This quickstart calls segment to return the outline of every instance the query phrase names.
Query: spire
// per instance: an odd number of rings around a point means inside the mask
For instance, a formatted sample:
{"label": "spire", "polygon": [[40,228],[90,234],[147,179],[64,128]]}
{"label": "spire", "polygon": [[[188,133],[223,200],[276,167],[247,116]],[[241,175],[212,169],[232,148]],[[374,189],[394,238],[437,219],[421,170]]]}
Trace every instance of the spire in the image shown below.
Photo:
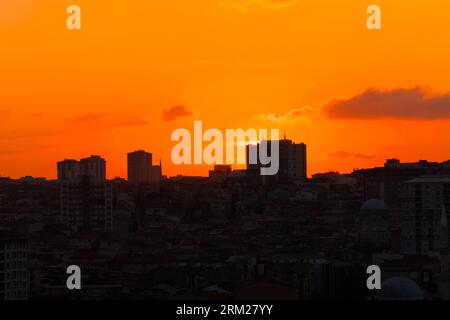
{"label": "spire", "polygon": [[284,140],[287,140],[286,132],[284,132]]}

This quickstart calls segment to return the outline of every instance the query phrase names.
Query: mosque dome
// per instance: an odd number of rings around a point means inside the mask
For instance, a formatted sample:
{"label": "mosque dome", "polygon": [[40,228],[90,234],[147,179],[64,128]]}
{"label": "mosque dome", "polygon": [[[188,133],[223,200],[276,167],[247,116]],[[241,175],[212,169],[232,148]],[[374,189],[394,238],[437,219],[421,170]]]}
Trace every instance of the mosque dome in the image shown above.
{"label": "mosque dome", "polygon": [[360,210],[362,211],[365,210],[387,210],[387,207],[384,201],[380,199],[370,199],[363,203]]}
{"label": "mosque dome", "polygon": [[423,296],[422,291],[418,285],[412,280],[408,278],[402,277],[392,277],[383,282],[382,287],[378,294],[379,300],[423,300]]}

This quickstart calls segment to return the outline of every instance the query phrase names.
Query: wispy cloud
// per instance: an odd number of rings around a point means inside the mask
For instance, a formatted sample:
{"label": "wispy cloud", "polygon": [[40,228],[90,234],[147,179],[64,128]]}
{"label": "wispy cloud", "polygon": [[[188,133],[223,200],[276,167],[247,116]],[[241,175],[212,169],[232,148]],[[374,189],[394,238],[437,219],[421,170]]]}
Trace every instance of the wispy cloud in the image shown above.
{"label": "wispy cloud", "polygon": [[265,122],[269,122],[277,124],[290,124],[305,123],[309,123],[312,118],[315,118],[317,112],[310,106],[304,106],[299,108],[293,109],[284,114],[280,115],[273,113],[265,113],[259,114],[254,116],[255,119]]}
{"label": "wispy cloud", "polygon": [[70,121],[73,124],[81,124],[88,123],[97,122],[107,117],[108,116],[107,114],[97,113],[85,113],[87,114],[83,114],[74,118]]}
{"label": "wispy cloud", "polygon": [[168,122],[176,120],[180,118],[191,116],[192,114],[185,106],[181,105],[177,105],[173,106],[167,107],[162,111],[161,118],[163,121]]}
{"label": "wispy cloud", "polygon": [[55,131],[49,131],[47,132],[11,132],[7,134],[0,134],[0,140],[1,140],[22,139],[48,137],[57,136],[61,134],[61,132]]}
{"label": "wispy cloud", "polygon": [[345,151],[335,151],[337,152],[330,153],[328,156],[328,158],[334,159],[339,158],[346,158],[344,159],[353,158],[370,160],[377,158],[376,157],[375,155],[368,155],[360,153],[357,153]]}
{"label": "wispy cloud", "polygon": [[84,125],[91,126],[95,126],[94,129],[105,129],[119,127],[144,126],[149,124],[149,122],[140,118],[132,116],[126,115],[120,115],[101,113],[87,113],[76,117],[70,120],[70,124],[84,126]]}

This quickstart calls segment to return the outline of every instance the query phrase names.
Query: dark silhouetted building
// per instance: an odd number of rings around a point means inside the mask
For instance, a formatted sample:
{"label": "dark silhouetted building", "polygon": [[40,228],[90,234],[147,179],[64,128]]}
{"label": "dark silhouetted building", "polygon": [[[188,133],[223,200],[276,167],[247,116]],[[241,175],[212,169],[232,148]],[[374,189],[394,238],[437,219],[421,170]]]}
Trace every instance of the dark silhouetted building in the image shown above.
{"label": "dark silhouetted building", "polygon": [[68,159],[66,159],[66,160],[58,162],[57,165],[57,173],[58,179],[59,181],[76,179],[76,178],[80,177],[81,171],[80,166],[80,162],[76,160]]}
{"label": "dark silhouetted building", "polygon": [[129,152],[127,156],[128,174],[128,181],[135,184],[138,183],[145,183],[150,182],[151,178],[152,166],[152,154],[144,151],[140,150],[130,153]]}
{"label": "dark silhouetted building", "polygon": [[9,234],[0,230],[0,300],[24,300],[28,299],[29,293],[28,255],[27,240],[23,238]]}
{"label": "dark silhouetted building", "polygon": [[[307,146],[303,143],[296,144],[291,140],[285,138],[279,141],[279,170],[276,176],[277,179],[282,181],[305,180],[307,177]],[[256,145],[247,145],[247,170],[254,174],[259,174],[260,169],[263,165],[258,162],[258,164],[250,164],[250,152],[255,152],[259,154],[260,143]],[[271,141],[267,141],[267,150],[270,152],[271,148]]]}
{"label": "dark silhouetted building", "polygon": [[113,198],[111,181],[106,180],[106,160],[98,156],[93,156],[79,160],[66,160],[58,163],[58,179],[60,182],[60,201],[61,219],[62,223],[68,226],[73,232],[82,231],[95,231],[106,232],[112,230],[112,208]]}
{"label": "dark silhouetted building", "polygon": [[106,180],[106,160],[98,156],[92,156],[87,158],[81,159],[80,161],[69,159],[64,160],[57,163],[58,177],[58,181],[71,180],[76,179],[82,176],[89,176],[94,179],[101,180]]}
{"label": "dark silhouetted building", "polygon": [[128,176],[128,181],[133,184],[154,182],[155,181],[160,181],[162,178],[162,167],[160,162],[159,166],[154,166],[152,160],[152,154],[144,151],[140,150],[130,153],[129,152],[127,156]]}
{"label": "dark silhouetted building", "polygon": [[99,156],[90,156],[92,157],[85,158],[80,160],[80,164],[81,174],[83,176],[88,176],[94,179],[99,180],[105,180],[106,178],[106,163],[105,159],[104,159]]}
{"label": "dark silhouetted building", "polygon": [[162,172],[162,166],[161,159],[159,165],[152,165],[151,172],[151,182],[155,182],[160,181],[163,179]]}
{"label": "dark silhouetted building", "polygon": [[83,176],[78,179],[61,181],[61,215],[62,223],[68,226],[73,232],[82,231],[92,231],[105,232],[112,231],[113,221],[113,194],[111,181],[95,179],[89,176]]}
{"label": "dark silhouetted building", "polygon": [[388,206],[400,206],[400,192],[403,182],[413,179],[422,175],[437,174],[450,174],[450,166],[444,163],[430,162],[424,160],[414,163],[403,163],[396,159],[388,159],[383,167],[379,167],[370,169],[357,170],[353,173],[355,176],[359,176],[363,189],[364,200],[375,199],[383,199]]}
{"label": "dark silhouetted building", "polygon": [[404,183],[401,194],[402,204],[401,229],[402,252],[406,254],[425,254],[429,252],[437,252],[440,248],[440,231],[443,211],[448,215],[446,208],[450,208],[450,176],[440,175],[430,175],[416,178],[408,181]]}

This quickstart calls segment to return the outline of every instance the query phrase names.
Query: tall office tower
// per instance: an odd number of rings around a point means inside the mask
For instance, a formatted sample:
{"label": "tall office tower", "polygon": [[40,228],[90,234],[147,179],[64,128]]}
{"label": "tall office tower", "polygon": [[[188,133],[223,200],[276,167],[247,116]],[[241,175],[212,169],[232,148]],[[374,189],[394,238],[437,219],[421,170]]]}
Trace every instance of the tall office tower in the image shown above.
{"label": "tall office tower", "polygon": [[[303,143],[297,144],[285,138],[279,141],[279,167],[278,174],[275,176],[280,180],[284,181],[301,180],[305,180],[307,177],[307,146]],[[262,166],[259,162],[256,164],[250,164],[250,152],[259,154],[260,143],[257,145],[247,145],[247,170],[250,172],[258,172]],[[267,149],[270,151],[272,141],[268,141]]]}
{"label": "tall office tower", "polygon": [[[446,208],[450,208],[450,175],[430,175],[428,176],[422,176],[408,181],[403,184],[400,195],[402,212],[401,219],[401,242],[403,254],[424,254],[431,251],[438,252],[444,239],[440,238],[443,218],[442,213]],[[448,209],[445,214],[448,215]]]}
{"label": "tall office tower", "polygon": [[60,205],[61,203],[61,215],[62,223],[70,227],[73,232],[81,231],[94,232],[105,232],[112,231],[113,221],[113,194],[111,181],[96,179],[90,176],[86,175],[78,179],[62,181],[60,186],[61,190]]}
{"label": "tall office tower", "polygon": [[133,184],[140,183],[149,183],[152,179],[152,154],[144,151],[140,150],[134,152],[128,153],[127,157],[128,175],[128,181]]}
{"label": "tall office tower", "polygon": [[75,179],[79,177],[80,175],[80,163],[79,161],[70,159],[66,159],[66,160],[58,162],[57,165],[57,173],[58,179],[59,181]]}
{"label": "tall office tower", "polygon": [[80,168],[81,176],[88,176],[92,178],[92,179],[101,180],[105,180],[106,178],[106,163],[105,159],[104,159],[99,156],[90,156],[92,157],[85,158],[80,160]]}
{"label": "tall office tower", "polygon": [[280,141],[280,169],[284,179],[291,180],[303,179],[303,180],[307,178],[307,156],[306,145],[303,143],[298,144],[294,143],[290,140],[285,139]]}
{"label": "tall office tower", "polygon": [[0,231],[0,300],[24,300],[28,299],[29,293],[29,279],[28,268],[27,245],[26,239],[5,233],[4,231]]}

